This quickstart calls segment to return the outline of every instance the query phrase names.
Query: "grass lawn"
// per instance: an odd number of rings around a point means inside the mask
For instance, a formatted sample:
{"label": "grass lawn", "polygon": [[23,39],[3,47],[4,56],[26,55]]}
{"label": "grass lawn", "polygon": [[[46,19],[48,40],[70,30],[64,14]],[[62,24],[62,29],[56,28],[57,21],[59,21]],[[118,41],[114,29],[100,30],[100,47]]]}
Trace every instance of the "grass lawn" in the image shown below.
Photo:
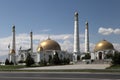
{"label": "grass lawn", "polygon": [[[116,72],[120,73],[120,65],[114,65],[106,69],[74,69],[70,70],[72,69],[68,70],[18,70],[21,68],[26,68],[26,66],[20,65],[14,65],[16,66],[12,65],[3,65],[5,66],[0,66],[0,71],[18,71],[22,72],[20,71],[31,72]],[[34,67],[41,67],[39,66],[31,66]]]}
{"label": "grass lawn", "polygon": [[8,71],[12,70],[16,70],[17,69],[26,67],[27,66],[19,65],[14,65],[16,66],[12,65],[1,65],[0,67],[0,71],[7,71],[8,69]]}
{"label": "grass lawn", "polygon": [[113,65],[107,68],[108,69],[120,69],[120,65]]}

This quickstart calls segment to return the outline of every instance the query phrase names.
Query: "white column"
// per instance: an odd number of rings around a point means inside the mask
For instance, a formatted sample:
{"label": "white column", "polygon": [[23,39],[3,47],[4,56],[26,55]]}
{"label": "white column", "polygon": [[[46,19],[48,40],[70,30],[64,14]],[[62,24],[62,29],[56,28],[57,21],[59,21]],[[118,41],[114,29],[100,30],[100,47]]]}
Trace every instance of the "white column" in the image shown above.
{"label": "white column", "polygon": [[39,64],[40,60],[40,53],[41,52],[37,53],[37,61]]}
{"label": "white column", "polygon": [[11,56],[11,60],[14,64],[15,66],[16,62],[16,47],[15,34],[15,26],[13,24],[12,31],[13,38],[12,41],[12,47]]}
{"label": "white column", "polygon": [[11,60],[11,56],[10,51],[9,49],[8,57],[9,63]]}
{"label": "white column", "polygon": [[77,54],[73,53],[73,57],[72,55],[73,59],[73,63],[76,63],[77,61]]}
{"label": "white column", "polygon": [[77,54],[80,54],[79,41],[79,29],[78,18],[78,14],[79,13],[75,12],[75,16],[73,17],[75,17],[74,26],[74,48],[73,52]]}
{"label": "white column", "polygon": [[15,44],[16,46],[15,42],[16,44],[15,39],[15,26],[13,24],[12,33],[13,37],[12,42],[12,48],[15,52],[16,51],[16,47]]}
{"label": "white column", "polygon": [[30,38],[31,42],[30,46],[31,48],[31,53],[33,53],[33,34],[34,33],[30,32],[30,36],[31,40]]}
{"label": "white column", "polygon": [[86,22],[85,31],[85,53],[89,53],[89,33],[88,22]]}

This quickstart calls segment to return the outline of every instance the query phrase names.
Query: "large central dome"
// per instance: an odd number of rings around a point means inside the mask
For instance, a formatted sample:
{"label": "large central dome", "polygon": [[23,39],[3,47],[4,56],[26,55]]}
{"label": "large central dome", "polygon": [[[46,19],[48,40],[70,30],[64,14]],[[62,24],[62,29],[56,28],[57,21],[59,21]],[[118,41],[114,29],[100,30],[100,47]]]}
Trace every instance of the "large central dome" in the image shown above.
{"label": "large central dome", "polygon": [[97,52],[95,51],[107,50],[114,49],[113,45],[109,42],[105,40],[101,40],[103,41],[98,42],[95,47],[94,51]]}
{"label": "large central dome", "polygon": [[61,50],[60,46],[56,41],[52,40],[49,38],[48,39],[41,42],[38,46],[37,50],[38,52],[42,51],[51,50]]}

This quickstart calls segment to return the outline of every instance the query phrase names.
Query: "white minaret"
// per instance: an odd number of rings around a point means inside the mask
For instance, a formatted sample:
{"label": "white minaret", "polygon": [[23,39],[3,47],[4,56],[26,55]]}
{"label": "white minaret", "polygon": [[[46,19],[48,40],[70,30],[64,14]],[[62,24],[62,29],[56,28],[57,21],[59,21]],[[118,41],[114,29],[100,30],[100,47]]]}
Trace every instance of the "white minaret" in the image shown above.
{"label": "white minaret", "polygon": [[31,44],[30,45],[31,49],[31,53],[33,53],[33,32],[31,30],[30,35]]}
{"label": "white minaret", "polygon": [[73,52],[79,55],[80,54],[79,41],[79,27],[78,16],[78,12],[75,12],[74,19],[75,17],[74,24],[74,51]]}
{"label": "white minaret", "polygon": [[16,50],[15,42],[16,44],[15,39],[15,26],[13,24],[12,34],[13,32],[12,36],[13,35],[12,47],[12,48],[15,52]]}
{"label": "white minaret", "polygon": [[10,51],[10,56],[9,61],[14,63],[15,65],[16,63],[16,48],[15,35],[15,26],[13,24],[12,31],[12,37],[13,35],[12,44],[12,49]]}
{"label": "white minaret", "polygon": [[89,33],[88,22],[86,20],[85,27],[85,53],[89,53]]}

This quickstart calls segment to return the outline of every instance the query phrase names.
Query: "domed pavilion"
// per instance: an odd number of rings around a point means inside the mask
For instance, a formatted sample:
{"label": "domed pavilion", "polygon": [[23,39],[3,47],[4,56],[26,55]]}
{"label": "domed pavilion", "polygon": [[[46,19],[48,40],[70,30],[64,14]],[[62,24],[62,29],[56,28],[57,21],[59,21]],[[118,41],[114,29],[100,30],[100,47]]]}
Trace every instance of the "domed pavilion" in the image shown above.
{"label": "domed pavilion", "polygon": [[[56,41],[49,38],[47,39],[42,41],[38,44],[37,51],[37,60],[35,61],[40,62],[42,61],[40,60],[46,60],[48,63],[48,61],[51,55],[52,59],[53,57],[57,52],[59,58],[62,59],[67,58],[72,58],[70,56],[72,55],[70,54],[66,51],[62,51],[61,48],[61,47],[57,41],[56,43]],[[70,59],[70,60],[71,60],[72,59]]]}
{"label": "domed pavilion", "polygon": [[105,59],[106,55],[109,54],[113,54],[115,50],[114,51],[114,47],[113,44],[107,41],[107,40],[103,40],[99,42],[95,45],[94,51],[96,58],[96,59],[100,60]]}

